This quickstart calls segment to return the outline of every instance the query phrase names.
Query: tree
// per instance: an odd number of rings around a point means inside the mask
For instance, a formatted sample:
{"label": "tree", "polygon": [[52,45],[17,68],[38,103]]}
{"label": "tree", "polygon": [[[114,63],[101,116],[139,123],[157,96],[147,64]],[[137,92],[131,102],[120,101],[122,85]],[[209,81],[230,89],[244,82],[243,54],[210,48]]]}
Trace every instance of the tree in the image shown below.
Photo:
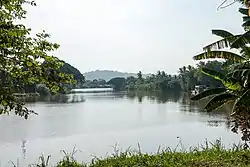
{"label": "tree", "polygon": [[107,82],[108,84],[113,85],[113,86],[116,91],[120,91],[124,89],[126,81],[126,79],[122,77],[118,77],[114,78]]}
{"label": "tree", "polygon": [[13,111],[19,116],[23,116],[27,119],[29,114],[34,112],[24,106],[24,104],[17,99],[13,94],[23,89],[27,85],[44,84],[51,90],[55,92],[61,89],[60,83],[69,83],[73,80],[71,75],[66,75],[60,72],[60,67],[64,64],[57,60],[59,59],[48,54],[52,51],[54,51],[59,48],[58,44],[49,42],[48,39],[51,36],[44,31],[42,33],[38,33],[35,37],[31,35],[31,29],[22,24],[19,24],[26,16],[27,11],[22,7],[26,4],[36,6],[35,1],[19,0],[1,0],[0,3],[0,95],[0,101],[1,105],[0,114],[4,114]]}
{"label": "tree", "polygon": [[[204,47],[205,52],[194,57],[194,59],[198,60],[214,58],[220,58],[224,59],[233,63],[227,68],[229,73],[224,74],[207,68],[202,68],[202,72],[207,75],[212,77],[222,82],[224,87],[207,90],[196,96],[192,97],[192,100],[199,100],[205,98],[210,98],[209,102],[206,104],[205,108],[208,112],[216,110],[229,103],[233,103],[233,107],[231,113],[233,120],[234,125],[231,131],[237,132],[239,128],[243,135],[242,140],[246,141],[250,141],[250,89],[250,49],[248,45],[246,45],[250,43],[250,38],[249,31],[243,34],[235,35],[227,31],[223,30],[213,30],[212,33],[224,38],[208,46]],[[239,49],[239,54],[227,51],[221,50],[222,48]],[[247,27],[249,25],[244,25]],[[242,13],[241,8],[240,11]],[[246,9],[245,11],[250,9]],[[247,18],[250,16],[246,16]]]}
{"label": "tree", "polygon": [[143,79],[142,74],[142,72],[140,70],[137,75],[138,80],[142,80]]}

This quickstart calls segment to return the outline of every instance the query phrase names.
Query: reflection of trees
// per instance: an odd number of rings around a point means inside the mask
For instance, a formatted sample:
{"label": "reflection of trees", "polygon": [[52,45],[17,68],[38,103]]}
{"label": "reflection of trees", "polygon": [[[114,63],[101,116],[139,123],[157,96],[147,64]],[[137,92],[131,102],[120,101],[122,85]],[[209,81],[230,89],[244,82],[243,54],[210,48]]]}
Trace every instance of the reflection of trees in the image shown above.
{"label": "reflection of trees", "polygon": [[22,145],[21,146],[23,157],[23,159],[26,159],[26,145],[27,141],[26,140],[22,140]]}
{"label": "reflection of trees", "polygon": [[77,103],[84,102],[85,100],[84,96],[82,95],[72,94],[70,95],[60,95],[48,96],[44,96],[29,98],[25,99],[26,102],[31,102],[29,103],[35,102],[39,102],[56,103]]}
{"label": "reflection of trees", "polygon": [[135,99],[137,97],[139,103],[143,102],[143,99],[146,98],[149,100],[154,101],[156,101],[158,103],[165,103],[170,101],[174,102],[178,102],[181,96],[181,92],[179,91],[170,91],[166,92],[129,92],[127,95],[128,98],[131,99]]}
{"label": "reflection of trees", "polygon": [[142,103],[143,97],[144,96],[138,96],[138,102],[141,103]]}
{"label": "reflection of trees", "polygon": [[209,120],[208,122],[207,120],[207,125],[213,127],[218,127],[222,125],[223,122],[224,124],[224,121],[220,120]]}
{"label": "reflection of trees", "polygon": [[[212,115],[213,113],[213,116],[217,114],[224,115],[225,122],[224,120],[225,126],[226,128],[231,130],[232,132],[237,134],[239,133],[243,134],[242,135],[241,139],[247,143],[248,142],[249,144],[250,140],[250,116],[249,112],[245,110],[240,110],[242,111],[236,114],[230,115],[233,106],[230,104],[227,105],[226,105],[222,108],[214,113],[213,112],[209,114],[209,113],[207,114]],[[216,125],[216,121],[213,121],[212,125],[210,120],[210,123],[208,120],[208,125],[211,126],[212,126]],[[219,123],[218,121],[217,123]]]}
{"label": "reflection of trees", "polygon": [[127,98],[130,99],[134,100],[137,96],[136,97],[136,93],[132,92],[128,92],[127,94]]}

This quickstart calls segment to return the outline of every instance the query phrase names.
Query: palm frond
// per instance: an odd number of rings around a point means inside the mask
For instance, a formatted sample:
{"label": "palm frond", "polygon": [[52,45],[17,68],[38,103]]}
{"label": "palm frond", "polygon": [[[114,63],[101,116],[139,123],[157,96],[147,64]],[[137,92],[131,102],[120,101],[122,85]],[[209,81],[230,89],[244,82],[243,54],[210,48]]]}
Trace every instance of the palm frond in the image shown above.
{"label": "palm frond", "polygon": [[232,94],[224,93],[222,94],[220,94],[214,97],[208,102],[204,108],[207,112],[211,112],[216,110],[228,103],[231,102],[237,98],[238,97]]}
{"label": "palm frond", "polygon": [[225,30],[212,30],[212,34],[216,35],[223,38],[223,39],[217,41],[211,44],[204,47],[203,50],[205,51],[209,51],[214,49],[216,50],[225,48],[229,48],[233,41],[235,41],[239,35],[234,35],[231,33]]}
{"label": "palm frond", "polygon": [[225,51],[207,51],[209,52],[205,52],[200,54],[193,57],[193,59],[198,60],[209,59],[220,58],[233,61],[234,62],[241,62],[247,60],[244,57],[234,53]]}
{"label": "palm frond", "polygon": [[196,100],[200,100],[207,97],[212,95],[219,94],[226,92],[228,90],[225,88],[214,88],[216,89],[212,89],[204,91],[197,95],[191,98],[191,100],[198,101]]}
{"label": "palm frond", "polygon": [[237,49],[242,47],[245,46],[245,45],[250,43],[250,31],[248,31],[242,35],[235,40],[231,45],[231,48],[236,48]]}

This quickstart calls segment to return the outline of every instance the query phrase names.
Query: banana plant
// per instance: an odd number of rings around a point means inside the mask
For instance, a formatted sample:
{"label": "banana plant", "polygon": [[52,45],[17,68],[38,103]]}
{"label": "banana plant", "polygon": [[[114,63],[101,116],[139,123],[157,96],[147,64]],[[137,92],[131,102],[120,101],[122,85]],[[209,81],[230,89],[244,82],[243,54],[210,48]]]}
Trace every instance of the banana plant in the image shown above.
{"label": "banana plant", "polygon": [[[234,77],[230,77],[219,72],[204,68],[200,70],[205,74],[210,76],[222,82],[224,86],[225,87],[210,89],[205,91],[191,98],[191,100],[197,101],[208,97],[212,97],[205,106],[204,108],[207,112],[211,112],[212,111],[217,110],[221,107],[229,103],[235,103],[236,108],[239,100],[238,101],[239,97],[241,99],[242,90],[246,89],[244,85],[244,80],[238,80]],[[234,113],[233,109],[231,113]]]}
{"label": "banana plant", "polygon": [[242,39],[242,35],[234,35],[228,31],[222,30],[212,30],[212,33],[223,38],[222,39],[203,48],[204,52],[193,57],[195,60],[214,59],[220,58],[228,61],[232,61],[234,63],[228,67],[227,70],[228,71],[227,75],[208,69],[201,69],[202,73],[206,75],[210,76],[222,82],[225,88],[218,88],[205,91],[198,95],[191,98],[192,100],[196,101],[210,96],[214,97],[206,104],[204,108],[208,111],[212,111],[218,109],[224,105],[230,103],[235,103],[235,107],[232,111],[233,114],[238,106],[238,101],[242,101],[241,98],[245,98],[248,96],[241,96],[249,91],[250,85],[250,65],[249,61],[250,53],[250,48],[245,44],[241,43],[238,48],[239,52],[238,53],[222,50],[220,49],[228,48],[230,49],[232,45],[234,45],[237,40]]}
{"label": "banana plant", "polygon": [[[243,20],[244,22],[242,26],[245,28],[246,32],[243,34],[237,34],[235,35],[227,31],[223,30],[212,30],[212,33],[218,36],[222,37],[222,39],[211,44],[203,48],[204,52],[193,57],[196,60],[217,59],[219,58],[231,63],[226,69],[227,73],[226,75],[209,69],[201,69],[202,73],[212,77],[222,82],[224,87],[207,90],[191,98],[191,100],[197,101],[209,97],[211,97],[207,103],[204,108],[207,112],[211,112],[217,110],[221,107],[229,103],[233,103],[233,107],[231,111],[231,116],[233,119],[234,125],[232,129],[233,132],[237,132],[239,128],[242,133],[242,140],[246,141],[250,141],[250,46],[249,48],[250,40],[250,17],[249,13],[250,1],[240,0],[241,3],[245,4],[248,8],[240,8],[239,11],[243,16]],[[236,48],[237,52],[231,51]],[[224,50],[228,48],[228,51]]]}

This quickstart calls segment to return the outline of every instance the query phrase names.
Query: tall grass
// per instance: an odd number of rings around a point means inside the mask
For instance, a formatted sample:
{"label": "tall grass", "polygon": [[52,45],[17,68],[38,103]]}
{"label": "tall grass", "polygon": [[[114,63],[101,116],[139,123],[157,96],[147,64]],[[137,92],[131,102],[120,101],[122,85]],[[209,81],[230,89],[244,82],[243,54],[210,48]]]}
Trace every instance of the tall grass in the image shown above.
{"label": "tall grass", "polygon": [[[107,157],[103,158],[99,158],[97,157],[93,158],[91,162],[87,164],[87,163],[78,162],[74,157],[78,150],[73,149],[72,153],[68,153],[65,151],[63,151],[65,157],[53,167],[183,167],[237,167],[250,167],[250,151],[248,147],[244,144],[233,145],[231,149],[226,149],[226,148],[219,139],[218,141],[212,143],[207,141],[202,145],[188,149],[184,149],[181,143],[179,146],[173,149],[169,148],[162,149],[158,149],[157,153],[153,154],[143,153],[141,151],[140,145],[138,145],[138,149],[136,150],[127,149],[126,151],[121,151],[114,146],[114,153]],[[50,156],[46,157],[42,156],[41,155],[39,164],[32,165],[29,167],[49,167]],[[178,147],[182,147],[181,151],[177,151]]]}

